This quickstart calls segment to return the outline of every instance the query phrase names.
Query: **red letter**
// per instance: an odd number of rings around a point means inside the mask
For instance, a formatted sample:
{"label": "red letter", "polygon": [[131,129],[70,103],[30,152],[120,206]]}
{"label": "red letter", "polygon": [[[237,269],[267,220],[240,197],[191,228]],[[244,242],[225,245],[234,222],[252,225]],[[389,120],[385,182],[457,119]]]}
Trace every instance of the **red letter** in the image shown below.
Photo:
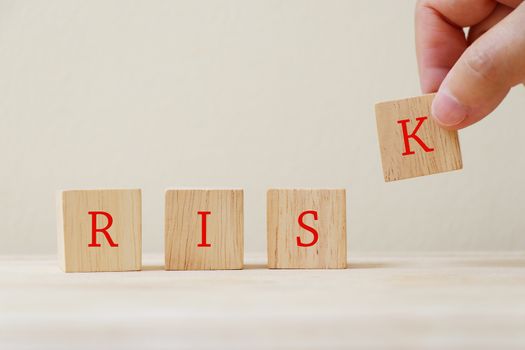
{"label": "red letter", "polygon": [[208,244],[206,241],[206,216],[212,213],[208,211],[199,211],[198,214],[203,216],[202,217],[201,234],[201,243],[200,243],[196,246],[201,247],[211,247],[211,244]]}
{"label": "red letter", "polygon": [[313,228],[303,223],[303,217],[307,214],[312,214],[314,218],[314,220],[318,220],[318,215],[317,211],[312,210],[308,210],[301,213],[298,218],[298,222],[301,227],[302,228],[312,233],[314,237],[313,236],[313,240],[309,243],[302,243],[301,238],[298,236],[296,237],[297,245],[303,247],[308,247],[312,246],[316,244],[318,240],[318,232]]}
{"label": "red letter", "polygon": [[[107,230],[110,228],[113,222],[113,218],[109,213],[101,211],[91,211],[87,213],[92,216],[92,228],[91,226],[92,234],[92,240],[88,247],[100,247],[101,245],[97,243],[97,232],[103,233],[111,247],[118,247],[118,244],[113,241]],[[103,228],[96,228],[96,224],[97,220],[96,216],[100,214],[106,217],[108,221],[107,225]]]}
{"label": "red letter", "polygon": [[411,121],[408,119],[403,120],[399,120],[397,123],[401,124],[403,133],[405,148],[405,152],[401,154],[404,156],[408,155],[415,154],[415,152],[410,150],[409,138],[413,138],[423,149],[426,152],[431,152],[435,150],[427,146],[416,134],[422,124],[428,117],[419,117],[415,119],[419,122],[411,134],[408,134],[407,123]]}

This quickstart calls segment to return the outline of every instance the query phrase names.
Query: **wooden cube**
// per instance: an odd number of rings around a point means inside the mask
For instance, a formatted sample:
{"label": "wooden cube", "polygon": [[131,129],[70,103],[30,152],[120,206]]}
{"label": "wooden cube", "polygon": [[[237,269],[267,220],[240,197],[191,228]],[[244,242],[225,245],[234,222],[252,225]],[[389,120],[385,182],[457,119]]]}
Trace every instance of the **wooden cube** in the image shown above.
{"label": "wooden cube", "polygon": [[242,269],[244,248],[243,235],[244,220],[243,213],[243,190],[203,190],[193,189],[191,190],[167,190],[165,198],[165,269],[170,270],[205,270]]}
{"label": "wooden cube", "polygon": [[346,191],[342,189],[331,190],[325,189],[270,189],[267,194],[267,228],[268,250],[268,268],[347,268],[346,222]]}
{"label": "wooden cube", "polygon": [[141,212],[141,190],[137,189],[129,190],[75,190],[61,191],[58,196],[58,249],[60,265],[65,272],[137,271],[141,269],[141,260],[142,238],[141,227],[142,223]]}
{"label": "wooden cube", "polygon": [[376,117],[380,148],[384,177],[386,182],[462,169],[462,160],[457,131],[451,131],[441,128],[433,119],[430,114],[433,94],[418,97],[386,102],[376,104]]}

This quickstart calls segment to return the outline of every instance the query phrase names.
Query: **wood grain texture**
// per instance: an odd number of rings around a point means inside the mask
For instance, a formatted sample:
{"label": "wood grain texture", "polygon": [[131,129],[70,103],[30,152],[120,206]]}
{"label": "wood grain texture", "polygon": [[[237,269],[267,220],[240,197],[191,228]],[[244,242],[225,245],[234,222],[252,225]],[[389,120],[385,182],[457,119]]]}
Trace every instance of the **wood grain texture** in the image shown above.
{"label": "wood grain texture", "polygon": [[[243,205],[243,190],[167,190],[165,198],[165,266],[167,270],[203,270],[242,269],[243,265],[244,244],[243,235],[244,226]],[[199,243],[202,243],[202,216],[198,215],[198,211],[207,211],[211,212],[206,217],[206,240],[210,247],[198,247]]]}
{"label": "wood grain texture", "polygon": [[[325,189],[270,189],[267,194],[267,229],[268,251],[268,268],[347,268],[346,218],[346,191],[342,189],[331,190]],[[301,213],[308,210],[315,210],[318,214],[318,221],[311,216],[304,216],[304,223],[318,231],[319,241],[311,247],[302,247],[297,245],[296,237],[300,237],[305,241],[311,241],[312,233],[301,228],[298,222],[298,218]]]}
{"label": "wood grain texture", "polygon": [[[57,197],[58,233],[58,247],[59,263],[63,270],[67,272],[137,271],[141,269],[142,232],[141,193],[140,189],[120,190],[69,190],[59,192]],[[97,240],[101,247],[89,247],[92,237],[92,216],[87,213],[91,211],[103,211],[109,213],[113,219],[113,223],[107,231],[118,247],[111,247],[102,233],[97,233]],[[97,215],[97,228],[104,228],[108,222],[106,217]]]}
{"label": "wood grain texture", "polygon": [[301,349],[450,350],[524,350],[525,344],[525,253],[459,253],[382,255],[353,252],[346,270],[267,270],[265,254],[247,254],[245,270],[164,272],[164,255],[144,256],[144,271],[137,273],[64,274],[56,267],[56,258],[47,256],[0,256],[0,348],[7,350],[47,349],[62,350],[226,349],[231,350]]}
{"label": "wood grain texture", "polygon": [[[432,119],[430,112],[434,94],[376,104],[376,118],[384,178],[386,182],[462,169],[462,160],[457,131],[449,131],[442,128]],[[402,127],[398,122],[399,120],[410,119],[406,129],[410,134],[418,124],[417,117],[429,117],[421,125],[416,135],[429,147],[435,149],[431,152],[425,152],[421,146],[411,137],[410,142],[411,150],[416,154],[402,155],[405,151],[405,146]]]}

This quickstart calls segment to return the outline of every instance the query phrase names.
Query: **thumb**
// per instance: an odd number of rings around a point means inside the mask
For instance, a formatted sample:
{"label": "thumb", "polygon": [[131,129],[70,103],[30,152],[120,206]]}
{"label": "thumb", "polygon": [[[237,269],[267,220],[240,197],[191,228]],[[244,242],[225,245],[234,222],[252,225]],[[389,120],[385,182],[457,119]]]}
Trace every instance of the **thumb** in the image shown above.
{"label": "thumb", "polygon": [[438,91],[432,105],[432,114],[439,124],[450,129],[459,129],[475,123],[485,117],[499,105],[513,86],[525,81],[525,1],[499,23],[474,42],[463,54],[445,78]]}

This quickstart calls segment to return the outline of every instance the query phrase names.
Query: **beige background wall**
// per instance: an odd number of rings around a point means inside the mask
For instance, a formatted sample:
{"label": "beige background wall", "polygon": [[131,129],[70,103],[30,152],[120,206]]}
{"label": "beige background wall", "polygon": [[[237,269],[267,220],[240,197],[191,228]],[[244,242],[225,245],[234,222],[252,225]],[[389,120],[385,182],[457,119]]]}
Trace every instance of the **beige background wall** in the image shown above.
{"label": "beige background wall", "polygon": [[519,87],[490,119],[460,133],[465,169],[460,172],[386,184],[382,180],[373,106],[377,101],[419,94],[413,39],[413,1],[202,0],[172,1],[0,1],[0,253],[55,253],[55,190],[60,188],[139,187],[143,189],[144,252],[162,252],[163,190],[168,187],[245,187],[246,243],[247,251],[265,251],[265,190],[270,187],[344,187],[348,188],[349,246],[350,251],[469,250],[525,250],[525,192],[524,169],[525,89]]}

